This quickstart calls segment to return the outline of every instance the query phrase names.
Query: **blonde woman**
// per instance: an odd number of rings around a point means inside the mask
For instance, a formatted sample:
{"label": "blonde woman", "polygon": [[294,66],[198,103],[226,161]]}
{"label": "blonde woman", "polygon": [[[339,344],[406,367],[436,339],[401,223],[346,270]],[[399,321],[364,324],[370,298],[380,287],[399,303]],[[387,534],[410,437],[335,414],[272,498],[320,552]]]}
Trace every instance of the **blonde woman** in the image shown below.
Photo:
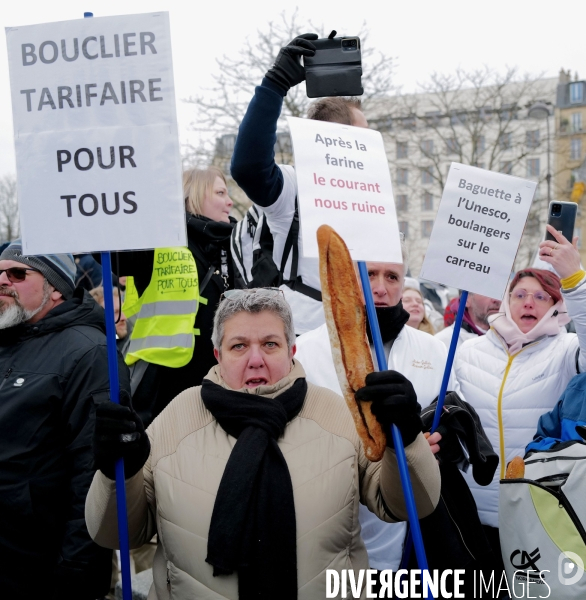
{"label": "blonde woman", "polygon": [[425,312],[425,307],[423,298],[421,294],[417,289],[409,287],[405,287],[403,293],[402,301],[403,307],[410,315],[407,325],[424,332],[433,335],[436,333],[431,323],[428,319]]}
{"label": "blonde woman", "polygon": [[222,293],[233,287],[233,270],[230,252],[230,237],[235,221],[230,215],[233,202],[229,195],[225,178],[221,170],[215,167],[204,169],[188,169],[183,174],[183,190],[186,211],[187,247],[161,248],[145,251],[122,252],[112,257],[113,269],[120,275],[133,276],[139,307],[125,362],[131,367],[134,405],[147,427],[173,398],[186,389],[201,384],[203,378],[215,363],[211,338],[214,312]]}

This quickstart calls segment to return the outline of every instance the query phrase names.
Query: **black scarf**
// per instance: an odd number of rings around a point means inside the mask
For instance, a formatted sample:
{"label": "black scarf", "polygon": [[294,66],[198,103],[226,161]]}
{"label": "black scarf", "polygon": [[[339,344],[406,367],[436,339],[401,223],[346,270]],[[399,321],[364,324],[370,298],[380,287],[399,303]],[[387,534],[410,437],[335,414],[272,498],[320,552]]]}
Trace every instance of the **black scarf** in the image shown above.
{"label": "black scarf", "polygon": [[[409,319],[410,315],[403,307],[401,300],[397,305],[390,307],[375,307],[381,333],[383,343],[387,343],[396,339],[402,329]],[[367,319],[367,334],[369,342],[372,346],[373,342],[369,324]]]}
{"label": "black scarf", "polygon": [[215,221],[201,215],[194,215],[188,212],[186,213],[186,221],[188,233],[188,238],[190,233],[196,236],[202,244],[211,243],[221,246],[228,244],[230,237],[236,221],[230,217],[230,223]]}
{"label": "black scarf", "polygon": [[214,566],[214,576],[238,572],[239,600],[297,600],[296,522],[292,483],[285,459],[277,443],[287,424],[301,410],[307,391],[307,382],[301,377],[287,390],[272,399],[250,394],[228,390],[208,380],[203,379],[201,393],[204,404],[225,431],[237,439],[222,477],[215,502],[209,532],[207,562]]}
{"label": "black scarf", "polygon": [[211,263],[220,266],[220,256],[221,250],[229,251],[230,237],[236,221],[230,217],[230,223],[215,221],[200,215],[193,215],[187,211],[186,218],[188,245],[189,249],[206,265]]}

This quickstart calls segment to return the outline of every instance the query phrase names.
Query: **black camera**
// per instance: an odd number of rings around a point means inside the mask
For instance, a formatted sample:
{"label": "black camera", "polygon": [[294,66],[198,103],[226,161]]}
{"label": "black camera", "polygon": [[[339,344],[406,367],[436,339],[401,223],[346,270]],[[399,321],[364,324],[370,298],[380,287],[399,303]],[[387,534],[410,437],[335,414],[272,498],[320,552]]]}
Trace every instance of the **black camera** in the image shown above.
{"label": "black camera", "polygon": [[332,96],[356,96],[364,94],[361,81],[362,71],[360,39],[356,37],[330,37],[323,39],[312,41],[316,48],[314,57],[304,57],[304,65],[306,76],[307,97],[314,98]]}
{"label": "black camera", "polygon": [[345,51],[353,51],[358,49],[358,41],[357,37],[352,39],[343,39],[342,42],[342,50]]}
{"label": "black camera", "polygon": [[551,216],[557,216],[561,215],[562,209],[562,205],[558,203],[553,203],[551,207]]}

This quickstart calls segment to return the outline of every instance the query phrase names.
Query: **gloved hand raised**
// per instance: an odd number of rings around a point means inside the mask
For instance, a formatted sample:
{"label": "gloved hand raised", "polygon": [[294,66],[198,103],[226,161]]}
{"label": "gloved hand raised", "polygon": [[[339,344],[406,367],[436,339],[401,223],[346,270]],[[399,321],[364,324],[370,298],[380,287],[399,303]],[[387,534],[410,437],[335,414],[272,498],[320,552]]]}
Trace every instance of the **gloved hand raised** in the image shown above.
{"label": "gloved hand raised", "polygon": [[391,370],[379,372],[373,372],[366,376],[365,387],[358,390],[355,395],[356,399],[362,401],[372,401],[371,410],[387,434],[387,446],[394,448],[390,427],[393,424],[397,425],[402,435],[404,446],[411,444],[422,430],[422,424],[420,416],[421,408],[417,401],[417,397],[411,382],[398,372]]}
{"label": "gloved hand raised", "polygon": [[281,49],[274,64],[265,76],[280,87],[285,93],[291,88],[305,80],[305,71],[300,59],[301,56],[314,56],[315,52],[315,46],[308,40],[314,40],[318,39],[317,34],[310,33],[300,35],[292,41],[286,46]]}
{"label": "gloved hand raised", "polygon": [[125,463],[125,479],[129,478],[136,474],[144,465],[150,453],[150,443],[143,424],[140,418],[133,408],[128,393],[122,392],[119,405],[112,402],[102,402],[96,406],[96,420],[93,443],[94,466],[110,479],[115,480],[115,461],[119,458],[124,458]]}

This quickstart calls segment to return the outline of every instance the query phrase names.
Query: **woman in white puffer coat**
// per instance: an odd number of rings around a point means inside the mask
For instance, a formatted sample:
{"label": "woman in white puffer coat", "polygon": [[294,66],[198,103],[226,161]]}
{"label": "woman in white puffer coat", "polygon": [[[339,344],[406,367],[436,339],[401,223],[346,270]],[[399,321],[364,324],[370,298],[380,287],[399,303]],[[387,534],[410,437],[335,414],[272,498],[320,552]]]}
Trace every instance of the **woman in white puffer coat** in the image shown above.
{"label": "woman in white puffer coat", "polygon": [[[564,236],[548,226],[557,241],[543,241],[540,246],[540,258],[552,265],[562,279],[550,271],[529,269],[519,271],[509,285],[499,313],[490,317],[491,328],[486,335],[467,341],[459,348],[455,362],[455,372],[465,398],[477,410],[483,426],[501,461],[491,485],[479,487],[470,476],[466,477],[476,501],[480,517],[496,554],[500,556],[498,532],[498,480],[504,477],[506,466],[513,457],[524,455],[525,446],[532,440],[540,416],[554,407],[572,377],[578,373],[586,371],[586,272],[581,270],[579,252]],[[565,327],[571,317],[574,321],[577,334],[567,333]]]}

